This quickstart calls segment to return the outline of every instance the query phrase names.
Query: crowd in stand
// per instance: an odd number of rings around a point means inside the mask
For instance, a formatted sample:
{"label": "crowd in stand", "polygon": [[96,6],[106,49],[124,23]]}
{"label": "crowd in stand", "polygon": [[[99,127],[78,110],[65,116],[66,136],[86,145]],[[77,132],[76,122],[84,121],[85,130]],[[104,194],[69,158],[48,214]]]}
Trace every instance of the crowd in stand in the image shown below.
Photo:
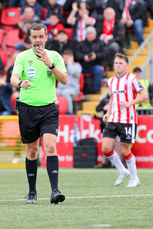
{"label": "crowd in stand", "polygon": [[[31,44],[28,38],[29,34],[29,29],[32,24],[41,22],[47,26],[48,40],[46,44],[46,49],[58,51],[63,56],[67,69],[70,82],[62,88],[60,84],[57,87],[57,93],[62,96],[67,97],[68,103],[68,113],[73,114],[73,100],[76,99],[79,94],[79,88],[80,84],[79,77],[81,73],[91,73],[93,76],[93,84],[91,93],[99,93],[101,88],[101,81],[103,77],[104,71],[111,70],[113,69],[113,58],[116,52],[124,53],[127,47],[129,47],[130,41],[126,39],[129,29],[134,32],[138,44],[141,45],[143,41],[143,28],[147,25],[148,17],[153,18],[153,0],[69,0],[10,0],[6,1],[0,0],[0,7],[1,15],[4,8],[15,7],[21,8],[19,22],[11,27],[19,30],[19,38],[23,38],[25,42],[17,43],[14,48],[14,58],[21,51],[31,48]],[[2,60],[0,58],[0,95],[4,91],[8,91],[7,99],[10,100],[12,94],[17,95],[17,92],[12,89],[10,94],[11,86],[9,80],[12,71],[13,61],[11,66],[4,67]],[[0,114],[7,110],[0,96]],[[6,82],[2,79],[6,72],[6,70],[8,75]],[[75,87],[74,93],[70,93],[70,88]],[[9,114],[13,114],[13,110],[9,109]],[[69,28],[70,34],[67,33]],[[0,29],[3,29],[2,24]]]}

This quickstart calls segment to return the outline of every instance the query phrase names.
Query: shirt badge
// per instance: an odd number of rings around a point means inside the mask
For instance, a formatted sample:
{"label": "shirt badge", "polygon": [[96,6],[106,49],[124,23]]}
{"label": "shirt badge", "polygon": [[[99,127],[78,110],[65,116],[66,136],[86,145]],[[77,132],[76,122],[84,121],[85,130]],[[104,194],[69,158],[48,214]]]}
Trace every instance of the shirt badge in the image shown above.
{"label": "shirt badge", "polygon": [[35,68],[28,68],[27,70],[27,74],[30,79],[34,78],[35,74]]}

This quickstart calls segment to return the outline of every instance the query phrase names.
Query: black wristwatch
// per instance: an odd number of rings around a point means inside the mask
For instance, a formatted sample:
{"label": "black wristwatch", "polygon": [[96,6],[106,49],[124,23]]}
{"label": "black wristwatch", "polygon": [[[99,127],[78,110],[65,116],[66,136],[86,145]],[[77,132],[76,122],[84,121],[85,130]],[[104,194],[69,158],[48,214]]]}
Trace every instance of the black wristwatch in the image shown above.
{"label": "black wristwatch", "polygon": [[23,81],[21,80],[19,80],[18,85],[20,88]]}
{"label": "black wristwatch", "polygon": [[48,68],[51,69],[51,70],[56,67],[55,63],[52,63],[52,66]]}

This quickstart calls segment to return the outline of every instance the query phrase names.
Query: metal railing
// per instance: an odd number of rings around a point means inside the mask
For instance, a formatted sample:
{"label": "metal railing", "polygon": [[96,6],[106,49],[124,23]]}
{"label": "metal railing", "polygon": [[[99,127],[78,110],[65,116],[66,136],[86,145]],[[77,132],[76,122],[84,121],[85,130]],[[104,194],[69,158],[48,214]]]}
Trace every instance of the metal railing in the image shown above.
{"label": "metal railing", "polygon": [[140,107],[142,106],[136,108],[136,110],[138,115],[153,115],[153,106],[149,107]]}
{"label": "metal railing", "polygon": [[129,66],[131,64],[140,53],[142,50],[146,50],[146,46],[148,45],[148,57],[141,67],[142,71],[142,77],[143,79],[147,79],[147,65],[149,68],[149,81],[152,85],[153,83],[153,75],[152,77],[153,71],[153,53],[152,49],[153,45],[152,42],[153,44],[152,40],[153,36],[153,30],[146,39],[137,50],[130,60],[129,62]]}

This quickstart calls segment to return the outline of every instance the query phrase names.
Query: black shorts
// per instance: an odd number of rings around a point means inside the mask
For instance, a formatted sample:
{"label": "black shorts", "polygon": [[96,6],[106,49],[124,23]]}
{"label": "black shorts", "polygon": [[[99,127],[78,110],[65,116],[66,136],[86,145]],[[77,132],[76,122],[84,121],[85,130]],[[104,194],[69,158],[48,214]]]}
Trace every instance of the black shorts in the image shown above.
{"label": "black shorts", "polygon": [[25,143],[31,143],[35,141],[41,136],[45,133],[49,133],[53,134],[57,136],[58,135],[59,119],[59,111],[55,103],[43,106],[31,106],[20,102],[19,107],[19,122],[21,137],[22,142]]}
{"label": "black shorts", "polygon": [[137,126],[136,124],[131,124],[117,123],[109,122],[104,129],[103,134],[103,138],[112,138],[116,139],[117,136],[119,136],[120,140],[120,142],[130,143],[134,143],[135,142]]}

